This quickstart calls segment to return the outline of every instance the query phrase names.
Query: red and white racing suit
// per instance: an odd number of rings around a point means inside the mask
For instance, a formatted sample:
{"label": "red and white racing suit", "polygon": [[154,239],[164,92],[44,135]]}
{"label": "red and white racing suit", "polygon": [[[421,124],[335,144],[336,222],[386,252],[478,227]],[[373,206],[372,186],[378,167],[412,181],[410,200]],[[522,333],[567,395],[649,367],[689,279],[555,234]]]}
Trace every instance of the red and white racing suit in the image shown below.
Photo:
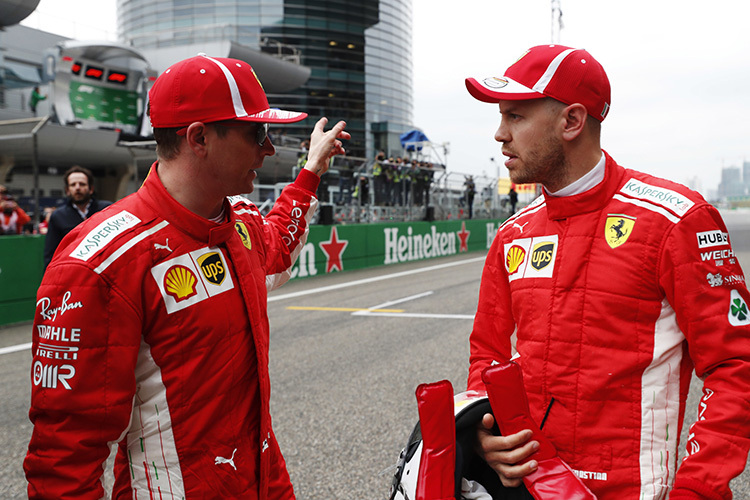
{"label": "red and white racing suit", "polygon": [[30,498],[81,499],[103,498],[102,477],[110,445],[120,444],[115,465],[114,498],[199,498],[294,499],[292,484],[272,430],[269,403],[267,291],[287,281],[292,264],[305,243],[309,220],[315,209],[318,177],[305,169],[282,193],[265,219],[254,205],[239,195],[224,201],[228,221],[218,224],[193,214],[174,200],[163,187],[155,164],[141,189],[78,226],[62,241],[39,289],[33,329],[32,394],[30,417],[35,426],[24,465]]}
{"label": "red and white racing suit", "polygon": [[[511,337],[516,331],[524,382],[534,419],[540,424],[549,410],[543,429],[563,458],[600,500],[664,499],[674,484],[669,499],[730,499],[728,482],[744,470],[750,445],[750,299],[743,274],[731,248],[726,228],[718,212],[698,194],[674,183],[620,167],[606,154],[605,177],[594,189],[569,197],[543,196],[501,225],[486,259],[472,339],[468,389],[482,389],[481,372],[488,365],[511,358]],[[690,429],[686,458],[677,470],[678,444],[692,369],[705,381],[696,424]]]}

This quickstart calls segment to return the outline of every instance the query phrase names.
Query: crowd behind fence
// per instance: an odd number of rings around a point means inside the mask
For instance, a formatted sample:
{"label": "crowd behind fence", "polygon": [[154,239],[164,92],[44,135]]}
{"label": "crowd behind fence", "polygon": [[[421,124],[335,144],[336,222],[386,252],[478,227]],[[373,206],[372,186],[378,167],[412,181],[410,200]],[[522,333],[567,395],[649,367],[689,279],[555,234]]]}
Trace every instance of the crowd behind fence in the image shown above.
{"label": "crowd behind fence", "polygon": [[[506,218],[512,214],[508,193],[499,193],[497,189],[498,179],[484,175],[479,176],[457,171],[448,171],[441,165],[419,160],[411,160],[391,163],[392,175],[388,183],[382,169],[378,171],[377,161],[353,157],[334,157],[328,173],[323,177],[318,193],[321,206],[314,223],[366,223],[392,221],[431,220],[449,220],[475,218]],[[259,185],[261,211],[267,212],[287,182],[270,185]],[[534,197],[522,198],[516,210]],[[294,178],[302,163],[293,171]],[[474,195],[469,196],[469,183]]]}

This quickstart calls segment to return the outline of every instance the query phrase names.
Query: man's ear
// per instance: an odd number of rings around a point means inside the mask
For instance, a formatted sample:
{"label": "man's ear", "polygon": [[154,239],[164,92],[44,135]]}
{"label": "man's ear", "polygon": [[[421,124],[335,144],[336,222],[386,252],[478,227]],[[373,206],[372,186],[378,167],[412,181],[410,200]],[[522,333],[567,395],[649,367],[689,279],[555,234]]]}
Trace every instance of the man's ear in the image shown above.
{"label": "man's ear", "polygon": [[207,143],[207,139],[206,135],[209,128],[203,122],[195,122],[188,126],[185,136],[187,145],[195,155],[201,158],[205,158],[207,151],[206,147]]}
{"label": "man's ear", "polygon": [[583,131],[589,117],[585,107],[581,104],[576,103],[566,107],[563,112],[563,116],[565,121],[562,136],[566,141],[571,141],[577,138]]}

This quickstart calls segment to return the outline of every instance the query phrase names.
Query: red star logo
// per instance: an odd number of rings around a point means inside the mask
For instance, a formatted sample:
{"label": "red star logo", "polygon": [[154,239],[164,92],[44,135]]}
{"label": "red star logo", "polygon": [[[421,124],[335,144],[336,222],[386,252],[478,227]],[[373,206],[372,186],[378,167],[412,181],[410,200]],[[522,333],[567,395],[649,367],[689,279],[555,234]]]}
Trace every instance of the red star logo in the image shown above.
{"label": "red star logo", "polygon": [[468,240],[470,235],[470,231],[467,231],[465,225],[465,221],[462,221],[461,230],[457,232],[457,234],[460,240],[460,245],[459,252],[468,252]]}
{"label": "red star logo", "polygon": [[335,268],[339,271],[343,271],[342,255],[348,244],[348,240],[339,240],[336,227],[334,225],[331,230],[330,240],[326,242],[319,242],[320,247],[326,255],[327,260],[326,267],[326,273],[330,273]]}

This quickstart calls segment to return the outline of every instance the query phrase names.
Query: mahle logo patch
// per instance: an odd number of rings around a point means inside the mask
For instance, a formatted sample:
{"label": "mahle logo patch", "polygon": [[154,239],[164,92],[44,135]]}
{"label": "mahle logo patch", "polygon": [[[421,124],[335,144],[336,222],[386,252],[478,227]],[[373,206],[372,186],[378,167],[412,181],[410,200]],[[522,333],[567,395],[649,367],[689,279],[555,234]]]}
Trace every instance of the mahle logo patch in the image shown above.
{"label": "mahle logo patch", "polygon": [[211,252],[197,258],[197,263],[199,264],[201,271],[208,281],[216,285],[221,285],[226,276],[226,272],[224,264],[219,253],[217,252]]}
{"label": "mahle logo patch", "polygon": [[609,246],[614,249],[620,246],[626,242],[632,233],[636,221],[635,217],[619,214],[608,214],[605,225],[605,238]]}

